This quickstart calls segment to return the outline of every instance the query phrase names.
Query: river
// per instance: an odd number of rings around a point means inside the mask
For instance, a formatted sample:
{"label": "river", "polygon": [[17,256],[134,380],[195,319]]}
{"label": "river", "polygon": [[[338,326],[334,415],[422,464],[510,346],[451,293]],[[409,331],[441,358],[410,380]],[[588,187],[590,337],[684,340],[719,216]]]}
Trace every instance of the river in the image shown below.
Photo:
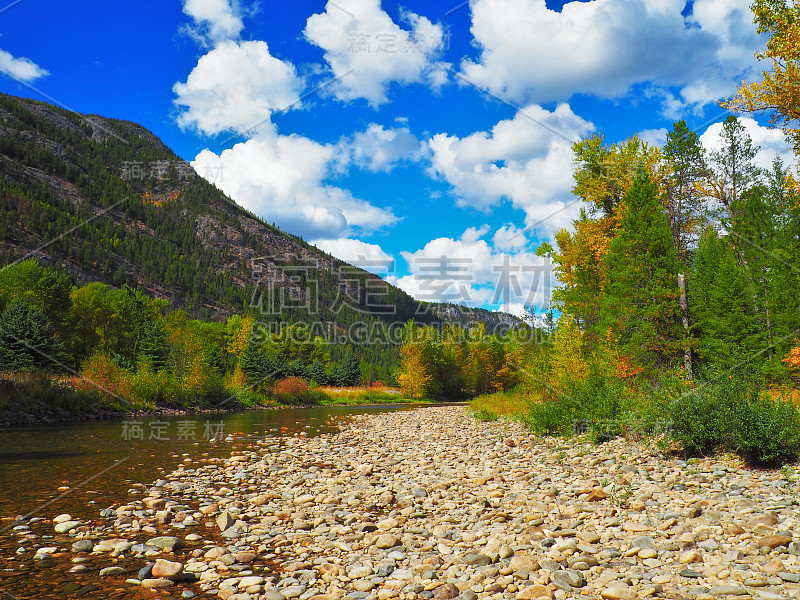
{"label": "river", "polygon": [[163,473],[172,471],[183,461],[201,460],[205,456],[227,456],[234,450],[248,445],[254,437],[307,435],[311,436],[336,430],[336,420],[354,414],[409,409],[408,405],[387,406],[303,408],[274,410],[254,410],[237,413],[158,417],[0,428],[0,529],[18,515],[54,516],[64,512],[87,513],[87,505],[97,505],[97,510],[115,500],[124,500],[133,483],[150,484]]}

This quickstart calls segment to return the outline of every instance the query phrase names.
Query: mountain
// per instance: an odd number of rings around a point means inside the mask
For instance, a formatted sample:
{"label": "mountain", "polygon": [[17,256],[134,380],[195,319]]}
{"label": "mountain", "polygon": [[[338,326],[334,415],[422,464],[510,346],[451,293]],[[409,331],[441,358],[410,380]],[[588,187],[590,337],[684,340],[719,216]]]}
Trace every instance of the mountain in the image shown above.
{"label": "mountain", "polygon": [[78,285],[97,280],[115,287],[131,285],[201,318],[222,319],[234,313],[253,311],[267,322],[322,323],[342,330],[362,322],[402,323],[412,318],[422,323],[483,322],[488,331],[520,324],[514,316],[452,305],[422,303],[374,275],[351,266],[246,211],[199,175],[146,128],[131,122],[75,113],[41,102],[0,94],[0,262],[7,264],[31,256],[70,274]]}

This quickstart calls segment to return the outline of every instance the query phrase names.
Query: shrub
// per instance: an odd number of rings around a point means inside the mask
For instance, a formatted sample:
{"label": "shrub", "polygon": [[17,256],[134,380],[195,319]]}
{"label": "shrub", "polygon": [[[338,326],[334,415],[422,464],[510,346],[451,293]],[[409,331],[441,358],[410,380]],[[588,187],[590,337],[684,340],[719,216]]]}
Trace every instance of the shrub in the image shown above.
{"label": "shrub", "polygon": [[287,404],[311,404],[316,401],[318,395],[311,392],[309,383],[305,379],[298,377],[288,377],[277,382],[274,387],[274,396],[279,402]]}
{"label": "shrub", "polygon": [[770,466],[794,460],[800,455],[800,413],[791,402],[770,398],[760,383],[742,375],[732,375],[726,379],[701,386],[673,400],[668,408],[673,425],[672,437],[680,442],[687,453],[705,455],[721,450],[731,451],[741,455],[755,465]]}

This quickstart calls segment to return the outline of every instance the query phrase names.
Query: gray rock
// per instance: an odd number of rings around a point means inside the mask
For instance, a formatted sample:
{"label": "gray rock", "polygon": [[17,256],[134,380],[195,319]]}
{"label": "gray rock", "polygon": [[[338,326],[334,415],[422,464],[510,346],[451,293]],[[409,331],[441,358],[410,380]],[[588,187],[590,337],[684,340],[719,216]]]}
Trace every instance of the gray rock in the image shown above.
{"label": "gray rock", "polygon": [[90,540],[78,540],[72,544],[71,550],[76,553],[83,552],[90,552],[95,544]]}
{"label": "gray rock", "polygon": [[68,521],[62,522],[55,525],[54,529],[56,533],[67,533],[78,527],[82,524],[80,521],[75,521],[72,520]]}
{"label": "gray rock", "polygon": [[557,571],[552,574],[553,585],[558,588],[567,591],[581,587],[586,583],[583,575],[580,571],[573,569],[567,569],[565,570]]}
{"label": "gray rock", "polygon": [[236,520],[231,514],[228,510],[224,510],[216,519],[216,523],[222,533],[232,527],[235,524]]}
{"label": "gray rock", "polygon": [[702,577],[702,574],[698,572],[691,569],[686,569],[682,571],[681,570],[680,575],[683,577],[687,578],[694,579]]}
{"label": "gray rock", "polygon": [[652,538],[648,536],[639,536],[632,541],[632,546],[637,547],[641,549],[651,549],[656,550],[656,545]]}
{"label": "gray rock", "polygon": [[468,565],[477,566],[486,566],[494,563],[491,557],[484,554],[467,554],[464,558],[464,563]]}
{"label": "gray rock", "polygon": [[138,573],[137,577],[140,581],[151,578],[152,570],[155,563],[149,563],[141,568]]}
{"label": "gray rock", "polygon": [[147,545],[154,546],[161,549],[172,548],[177,548],[181,547],[181,541],[179,538],[172,536],[159,536],[147,540],[146,543]]}
{"label": "gray rock", "polygon": [[711,587],[708,591],[708,593],[715,596],[726,595],[748,595],[748,590],[743,586],[733,584],[735,585],[720,585]]}
{"label": "gray rock", "polygon": [[415,487],[412,491],[412,495],[416,498],[424,498],[429,496],[427,495],[429,495],[426,489],[422,487]]}

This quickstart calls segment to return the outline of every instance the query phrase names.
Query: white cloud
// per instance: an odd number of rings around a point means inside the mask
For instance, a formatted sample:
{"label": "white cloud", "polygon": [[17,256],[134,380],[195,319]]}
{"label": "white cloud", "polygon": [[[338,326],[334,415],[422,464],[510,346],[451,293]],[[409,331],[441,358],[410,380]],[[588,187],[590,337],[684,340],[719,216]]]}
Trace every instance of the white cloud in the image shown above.
{"label": "white cloud", "polygon": [[26,57],[15,57],[10,53],[0,49],[0,72],[24,82],[31,82],[36,80],[49,74],[50,73]]}
{"label": "white cloud", "polygon": [[[760,126],[753,118],[743,117],[738,120],[744,127],[755,145],[760,147],[755,160],[756,165],[763,169],[770,169],[776,154],[780,156],[787,167],[795,162],[795,157],[788,144],[782,131],[778,129]],[[723,147],[720,135],[723,125],[722,123],[714,123],[698,138],[706,150],[719,150]]]}
{"label": "white cloud", "polygon": [[387,129],[377,123],[372,123],[362,132],[356,133],[352,139],[344,140],[340,145],[342,160],[373,172],[389,172],[404,161],[418,161],[421,156],[420,140],[406,126],[396,127]]}
{"label": "white cloud", "polygon": [[517,251],[527,246],[528,241],[525,229],[518,228],[513,224],[505,224],[496,231],[492,239],[494,248],[501,251]]}
{"label": "white cloud", "polygon": [[308,18],[304,34],[306,39],[324,50],[324,57],[336,78],[342,77],[332,87],[334,95],[344,102],[364,97],[374,107],[387,101],[387,88],[393,82],[406,84],[426,81],[434,87],[442,85],[447,79],[444,73],[450,66],[437,60],[443,47],[444,33],[442,26],[407,10],[402,15],[408,29],[400,28],[380,6],[380,0],[338,0],[328,2],[323,13],[315,14]]}
{"label": "white cloud", "polygon": [[397,218],[390,209],[381,208],[354,197],[349,191],[325,183],[334,160],[335,146],[322,144],[298,135],[281,136],[271,129],[264,129],[254,138],[223,151],[218,155],[206,149],[201,152],[192,163],[196,171],[211,181],[239,204],[269,222],[275,222],[288,231],[313,239],[330,239],[344,237],[355,231],[368,233],[396,223]]}
{"label": "white cloud", "polygon": [[535,225],[548,232],[568,225],[578,211],[565,208],[575,198],[571,196],[573,164],[572,143],[593,130],[593,125],[575,114],[567,104],[561,104],[551,112],[539,106],[529,106],[517,113],[513,119],[499,121],[490,132],[477,132],[463,138],[442,133],[434,135],[429,142],[431,153],[430,174],[449,182],[459,205],[488,210],[505,199],[526,213],[526,226]]}
{"label": "white cloud", "polygon": [[753,54],[761,44],[746,3],[739,0],[695,0],[692,15],[686,19],[680,14],[686,7],[685,0],[596,0],[566,3],[560,12],[548,9],[544,0],[475,0],[471,3],[472,21],[471,31],[481,52],[476,62],[465,58],[461,66],[464,78],[516,102],[537,103],[568,100],[574,93],[594,94],[608,99],[626,95],[632,85],[646,83],[679,90],[678,104],[703,104],[732,93],[736,84],[753,73],[756,63]]}
{"label": "white cloud", "polygon": [[183,12],[195,21],[196,27],[193,31],[196,38],[203,40],[207,39],[216,44],[225,40],[238,38],[244,26],[239,11],[234,9],[227,0],[184,0]]}
{"label": "white cloud", "polygon": [[285,109],[298,101],[302,82],[297,76],[294,66],[271,56],[267,44],[262,41],[247,41],[240,43],[226,40],[201,58],[184,83],[178,82],[172,87],[177,96],[175,104],[186,108],[178,117],[178,123],[183,127],[193,127],[206,134],[214,134],[227,130],[243,132],[256,126],[269,126],[269,119],[272,112]]}
{"label": "white cloud", "polygon": [[387,278],[393,283],[420,301],[441,301],[476,306],[515,309],[524,305],[547,306],[554,281],[551,266],[547,260],[529,252],[506,253],[494,251],[485,240],[479,238],[478,234],[485,235],[489,230],[469,228],[459,239],[443,237],[432,240],[416,252],[401,252],[412,274],[398,278]]}
{"label": "white cloud", "polygon": [[357,239],[349,238],[340,238],[338,239],[325,239],[312,241],[311,243],[328,253],[350,264],[368,271],[380,276],[386,276],[395,272],[395,262],[394,257],[384,251],[379,245],[367,243]]}
{"label": "white cloud", "polygon": [[661,147],[665,144],[668,132],[667,128],[659,128],[657,129],[649,129],[638,132],[639,139],[652,146]]}

